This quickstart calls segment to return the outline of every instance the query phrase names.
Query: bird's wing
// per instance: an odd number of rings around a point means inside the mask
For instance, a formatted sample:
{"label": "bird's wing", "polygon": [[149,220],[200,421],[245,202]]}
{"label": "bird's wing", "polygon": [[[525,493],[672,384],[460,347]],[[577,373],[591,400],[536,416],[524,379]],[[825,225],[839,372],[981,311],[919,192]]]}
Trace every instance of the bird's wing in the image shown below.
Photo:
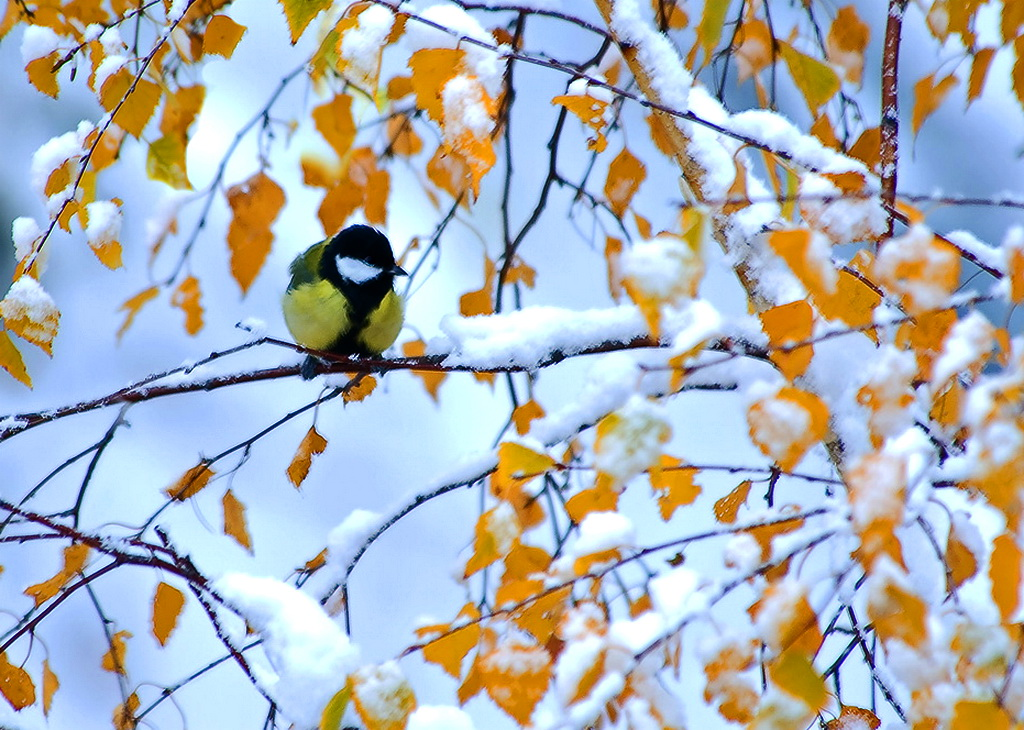
{"label": "bird's wing", "polygon": [[289,285],[289,289],[294,289],[302,285],[313,283],[317,275],[317,271],[327,240],[325,240],[312,246],[294,259],[290,266],[291,279]]}

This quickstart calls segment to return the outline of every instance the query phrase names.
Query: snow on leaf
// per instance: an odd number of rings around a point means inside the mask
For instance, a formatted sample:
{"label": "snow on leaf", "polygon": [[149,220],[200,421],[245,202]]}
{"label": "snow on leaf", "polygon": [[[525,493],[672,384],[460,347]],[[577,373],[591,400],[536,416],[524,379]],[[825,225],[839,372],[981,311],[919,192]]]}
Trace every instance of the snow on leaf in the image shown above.
{"label": "snow on leaf", "polygon": [[240,545],[252,554],[253,551],[251,537],[248,530],[244,504],[234,496],[232,490],[228,489],[222,498],[223,518],[223,531],[225,535],[229,535]]}
{"label": "snow on leaf", "polygon": [[908,579],[902,569],[883,556],[874,566],[867,582],[867,616],[874,624],[877,633],[884,643],[896,638],[911,647],[920,647],[928,637],[928,612],[925,602],[910,589]]}
{"label": "snow on leaf", "polygon": [[476,77],[460,74],[448,80],[442,89],[441,98],[443,109],[443,131],[444,145],[450,154],[456,154],[464,159],[470,171],[470,185],[474,198],[479,194],[479,186],[483,176],[492,168],[496,161],[492,136],[497,110],[496,103]]}
{"label": "snow on leaf", "polygon": [[127,669],[125,664],[127,645],[127,639],[133,637],[132,633],[126,630],[122,630],[114,633],[110,638],[110,646],[108,650],[104,655],[101,662],[101,667],[106,671],[127,676]]}
{"label": "snow on leaf", "polygon": [[171,298],[171,304],[185,312],[185,321],[184,326],[187,333],[194,336],[199,332],[203,325],[203,316],[204,310],[201,304],[201,293],[198,279],[190,275],[183,280],[173,292]]}
{"label": "snow on leaf", "polygon": [[125,319],[115,335],[119,341],[134,321],[135,318],[144,305],[158,296],[159,292],[159,288],[154,285],[144,290],[132,297],[122,304],[119,310],[127,312]]}
{"label": "snow on leaf", "polygon": [[482,682],[489,696],[500,708],[524,727],[528,722],[535,706],[545,694],[552,675],[552,661],[548,653],[540,646],[522,637],[513,635],[501,639],[483,650],[478,665]]}
{"label": "snow on leaf", "polygon": [[765,455],[774,460],[783,471],[791,471],[812,446],[826,436],[828,425],[828,409],[821,399],[812,393],[785,385],[775,394],[758,400],[748,410],[747,418],[752,440]]}
{"label": "snow on leaf", "polygon": [[211,479],[216,474],[204,460],[190,469],[181,476],[179,480],[165,490],[166,495],[170,498],[177,501],[183,501],[193,496],[206,487]]}
{"label": "snow on leaf", "polygon": [[597,435],[594,447],[594,465],[599,474],[599,482],[604,481],[614,489],[621,489],[629,479],[660,463],[661,447],[671,436],[671,429],[664,407],[635,395],[623,407],[601,419],[596,428]]}
{"label": "snow on leaf", "polygon": [[85,207],[85,217],[88,222],[85,227],[85,232],[88,244],[93,252],[103,265],[110,269],[120,268],[122,264],[122,248],[119,240],[121,232],[122,215],[120,202],[101,200],[88,203]]}
{"label": "snow on leaf", "polygon": [[346,80],[364,90],[372,96],[376,94],[383,50],[386,45],[397,39],[393,31],[396,16],[389,9],[381,5],[357,4],[349,7],[348,14],[334,27],[339,37],[335,47],[338,60],[337,67]]}
{"label": "snow on leaf", "polygon": [[0,303],[0,314],[3,318],[5,328],[12,333],[37,346],[52,356],[52,343],[57,334],[61,314],[52,298],[34,278],[24,274],[14,282]]}
{"label": "snow on leaf", "polygon": [[880,719],[870,710],[850,705],[843,705],[839,716],[825,723],[825,730],[876,730],[881,724]]}
{"label": "snow on leaf", "polygon": [[901,298],[902,305],[912,314],[918,314],[926,310],[944,307],[959,283],[961,260],[955,248],[937,237],[922,224],[912,226],[904,235],[888,240],[881,248],[874,262],[873,271],[876,281]]}
{"label": "snow on leaf", "polygon": [[641,184],[647,178],[646,168],[643,163],[624,147],[611,163],[608,170],[604,190],[607,201],[614,214],[620,217],[624,215]]}
{"label": "snow on leaf", "polygon": [[695,297],[705,272],[700,240],[693,244],[686,236],[680,237],[665,234],[648,241],[638,242],[622,254],[619,261],[624,289],[641,310],[654,337],[660,336],[663,305],[681,305]]}
{"label": "snow on leaf", "polygon": [[63,562],[61,570],[48,580],[41,583],[30,586],[24,590],[25,595],[32,597],[36,606],[38,606],[52,598],[75,576],[81,572],[85,565],[90,549],[86,544],[77,543],[64,548],[63,555]]}
{"label": "snow on leaf", "polygon": [[809,340],[813,330],[813,310],[806,300],[798,300],[788,304],[777,306],[759,313],[764,331],[768,336],[771,349],[769,353],[770,358],[788,380],[792,381],[804,373],[811,362],[814,351],[811,345],[804,345],[791,349],[788,346],[794,343]]}
{"label": "snow on leaf", "polygon": [[776,253],[786,261],[787,265],[813,296],[823,295],[827,297],[835,294],[838,283],[838,275],[831,259],[828,241],[821,233],[802,228],[774,231],[768,235],[769,244]]}
{"label": "snow on leaf", "polygon": [[354,705],[367,730],[404,730],[409,716],[416,707],[416,699],[411,687],[404,677],[397,663],[392,660],[380,665],[363,667],[351,675]]}
{"label": "snow on leaf", "polygon": [[151,631],[161,646],[165,645],[177,626],[180,615],[185,603],[185,596],[180,590],[162,581],[158,585],[154,594],[152,606]]}
{"label": "snow on leaf", "polygon": [[752,484],[751,480],[744,480],[726,495],[716,501],[713,508],[716,520],[720,523],[725,524],[731,524],[736,521],[740,507],[744,505],[748,497]]}
{"label": "snow on leaf", "polygon": [[246,27],[237,23],[226,15],[218,14],[211,18],[203,36],[203,54],[214,54],[219,55],[226,59],[230,59],[238,43],[247,29]]}
{"label": "snow on leaf", "polygon": [[551,103],[560,105],[573,114],[585,125],[593,131],[594,136],[587,139],[587,148],[599,153],[604,151],[607,146],[607,140],[603,132],[606,123],[605,114],[609,102],[605,99],[592,97],[585,94],[567,94],[554,97]]}
{"label": "snow on leaf", "polygon": [[903,560],[901,545],[896,535],[896,528],[903,523],[906,494],[906,465],[903,458],[883,451],[865,454],[848,471],[845,477],[850,489],[851,521],[854,529],[859,535],[861,544],[856,553],[858,558],[865,567],[869,568],[881,554],[888,555],[895,563],[902,564]]}
{"label": "snow on leaf", "polygon": [[20,667],[10,663],[5,652],[0,654],[0,692],[11,706],[17,711],[21,710],[33,704],[36,699],[36,693],[35,686],[27,672]]}
{"label": "snow on leaf", "polygon": [[735,48],[738,78],[739,83],[743,83],[770,66],[774,62],[773,40],[770,30],[765,22],[758,18],[746,19],[736,31],[737,35]]}
{"label": "snow on leaf", "polygon": [[481,515],[476,524],[473,552],[465,567],[464,577],[468,577],[508,555],[519,540],[522,530],[513,507],[506,502],[502,502],[495,507]]}
{"label": "snow on leaf", "polygon": [[308,475],[314,457],[324,452],[329,442],[316,430],[315,426],[311,426],[303,438],[292,460],[287,469],[288,480],[298,489]]}
{"label": "snow on leaf", "polygon": [[750,609],[759,637],[772,651],[781,654],[792,651],[814,657],[824,638],[818,624],[818,618],[809,602],[806,588],[796,580],[787,578],[778,583],[769,585],[762,597]]}
{"label": "snow on leaf", "polygon": [[227,200],[232,212],[232,219],[228,229],[227,240],[231,254],[231,272],[244,295],[260,271],[271,249],[273,238],[271,228],[286,200],[283,189],[262,171],[243,182],[228,189],[226,193]]}
{"label": "snow on leaf", "polygon": [[442,100],[442,91],[448,81],[454,77],[462,67],[465,57],[465,51],[459,49],[425,48],[412,53],[407,65],[412,72],[411,84],[416,97],[417,107],[426,112],[433,121],[440,124],[444,122],[444,106]]}

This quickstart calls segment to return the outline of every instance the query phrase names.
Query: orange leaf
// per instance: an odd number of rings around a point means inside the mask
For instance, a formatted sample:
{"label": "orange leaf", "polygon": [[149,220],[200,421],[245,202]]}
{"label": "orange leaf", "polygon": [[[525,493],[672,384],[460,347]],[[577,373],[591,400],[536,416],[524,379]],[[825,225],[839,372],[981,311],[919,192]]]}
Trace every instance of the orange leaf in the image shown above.
{"label": "orange leaf", "polygon": [[4,651],[0,656],[0,692],[15,710],[19,711],[34,703],[36,698],[35,691],[35,686],[27,672],[20,667],[10,664]]}
{"label": "orange leaf", "polygon": [[102,659],[101,665],[104,670],[126,676],[127,672],[125,663],[126,649],[126,640],[132,637],[132,633],[125,630],[114,633],[110,638],[110,648],[104,655]]}
{"label": "orange leaf", "polygon": [[[193,123],[202,106],[205,96],[205,87],[200,84],[180,88],[172,94],[166,94],[160,124],[160,131],[163,135],[176,137],[184,141],[188,130]],[[110,134],[109,129],[104,135]]]}
{"label": "orange leaf", "polygon": [[975,52],[971,60],[971,68],[968,85],[967,96],[967,101],[968,105],[980,96],[983,90],[986,78],[996,51],[996,48],[982,48]]}
{"label": "orange leaf", "polygon": [[803,299],[791,303],[771,308],[759,314],[764,331],[768,336],[771,349],[769,353],[770,358],[788,380],[792,381],[804,373],[809,365],[813,356],[813,346],[803,345],[794,349],[785,349],[792,343],[809,340],[813,330],[813,313],[810,305]]}
{"label": "orange leaf", "polygon": [[261,269],[272,246],[273,236],[270,228],[285,203],[285,194],[281,187],[261,171],[242,183],[229,188],[226,195],[233,216],[228,231],[227,240],[231,253],[231,272],[244,295]]}
{"label": "orange leaf", "polygon": [[771,33],[766,23],[759,18],[745,20],[737,30],[735,49],[738,75],[738,81],[742,83],[756,75],[762,70],[771,66],[774,61],[774,47]]}
{"label": "orange leaf", "polygon": [[116,707],[112,718],[114,730],[137,730],[138,722],[134,715],[139,708],[140,704],[137,694],[133,692],[124,703],[120,704]]}
{"label": "orange leaf", "polygon": [[1019,603],[1019,593],[1022,574],[1021,560],[1022,552],[1013,536],[1005,532],[995,538],[989,566],[989,575],[992,586],[991,590],[993,599],[1004,621],[1008,622],[1015,613]]}
{"label": "orange leaf", "polygon": [[593,512],[616,511],[618,504],[619,494],[606,483],[601,483],[597,486],[581,491],[569,499],[566,504],[566,510],[573,522],[577,524],[582,521],[585,516]]}
{"label": "orange leaf", "polygon": [[52,343],[57,334],[61,314],[51,297],[33,277],[23,275],[14,282],[0,303],[0,314],[3,318],[6,329],[25,340],[39,347],[52,357]]}
{"label": "orange leaf", "polygon": [[89,547],[81,543],[76,543],[65,548],[63,552],[63,564],[61,570],[48,580],[31,586],[25,589],[24,594],[33,598],[37,607],[54,596],[77,574],[84,568],[89,552]]}
{"label": "orange leaf", "polygon": [[59,87],[54,67],[59,59],[59,51],[54,51],[47,55],[34,59],[28,62],[25,68],[30,82],[39,91],[51,97],[56,99],[59,93]]}
{"label": "orange leaf", "polygon": [[948,575],[949,589],[958,588],[965,582],[976,575],[979,567],[977,559],[961,535],[954,522],[950,529],[949,535],[947,540],[945,561],[949,571]]}
{"label": "orange leaf", "polygon": [[228,489],[222,498],[223,516],[223,530],[224,534],[231,536],[234,540],[252,554],[253,551],[251,538],[248,531],[244,504],[234,496],[232,490]]}
{"label": "orange leaf", "polygon": [[587,139],[587,148],[598,153],[603,152],[607,146],[607,140],[602,131],[605,125],[605,112],[608,106],[607,101],[580,94],[555,96],[552,100],[552,104],[559,104],[577,117],[580,121],[594,132],[595,136]]}
{"label": "orange leaf", "polygon": [[387,127],[387,136],[390,141],[388,149],[396,155],[406,157],[415,155],[423,150],[423,142],[412,126],[412,121],[407,115],[397,114],[388,118]]}
{"label": "orange leaf", "polygon": [[152,117],[160,100],[162,92],[160,86],[153,82],[145,79],[140,79],[133,90],[128,93],[120,107],[114,115],[113,122],[136,138],[140,138],[145,128]]}
{"label": "orange leaf", "polygon": [[615,215],[621,217],[625,212],[641,184],[646,179],[646,169],[642,162],[638,159],[624,147],[611,163],[608,170],[604,191],[610,207]]}
{"label": "orange leaf", "polygon": [[809,656],[805,652],[795,649],[786,651],[768,666],[769,675],[774,684],[788,694],[802,701],[812,710],[816,712],[824,707],[828,699],[828,693],[823,679],[814,667]]}
{"label": "orange leaf", "polygon": [[657,495],[660,514],[664,521],[668,521],[678,507],[692,504],[701,493],[702,488],[694,482],[699,469],[683,466],[682,460],[666,455],[661,455],[659,467],[651,467],[649,476],[652,488]]}
{"label": "orange leaf", "polygon": [[219,55],[227,59],[231,57],[240,39],[247,29],[227,16],[218,14],[213,16],[210,20],[203,36],[203,54],[214,54]]}
{"label": "orange leaf", "polygon": [[840,80],[831,67],[821,61],[802,53],[784,41],[776,39],[782,57],[797,88],[804,98],[812,114],[832,98],[840,90]]}
{"label": "orange leaf", "polygon": [[713,508],[716,520],[720,523],[727,524],[731,524],[736,521],[740,507],[745,503],[748,497],[752,484],[751,480],[746,480],[742,482],[725,496],[716,501]]}
{"label": "orange leaf", "polygon": [[830,257],[830,249],[822,234],[802,228],[776,231],[769,233],[768,240],[773,250],[784,259],[791,270],[813,296],[821,295],[828,296],[836,292],[837,276]]}
{"label": "orange leaf", "polygon": [[31,388],[32,382],[23,361],[21,354],[10,338],[7,332],[0,330],[0,366],[21,383]]}
{"label": "orange leaf", "polygon": [[171,500],[182,501],[193,496],[206,487],[211,479],[215,474],[207,462],[201,462],[190,469],[174,484],[164,491]]}
{"label": "orange leaf", "polygon": [[157,587],[153,598],[151,628],[154,635],[161,646],[166,645],[170,635],[175,629],[185,601],[184,593],[163,581]]}
{"label": "orange leaf", "polygon": [[[441,385],[447,377],[447,373],[443,372],[425,371],[412,370],[414,374],[421,379],[427,391],[433,400],[437,403],[439,389]],[[426,352],[426,343],[420,339],[405,342],[402,346],[403,356],[409,358],[416,358],[423,357]]]}
{"label": "orange leaf", "polygon": [[294,45],[312,20],[323,10],[331,5],[330,0],[280,0],[290,30],[291,42]]}
{"label": "orange leaf", "polygon": [[826,40],[826,47],[829,60],[843,68],[846,80],[859,85],[861,82],[864,63],[864,53],[870,38],[870,27],[859,18],[855,6],[849,5],[839,9],[830,27]]}
{"label": "orange leaf", "polygon": [[158,296],[160,289],[156,286],[152,286],[132,297],[122,304],[118,311],[126,311],[127,314],[124,321],[117,332],[118,341],[128,329],[141,309],[145,304]]}
{"label": "orange leaf", "polygon": [[204,310],[201,304],[201,294],[198,280],[193,276],[187,276],[172,293],[171,304],[183,310],[186,316],[185,321],[185,329],[188,334],[195,336],[203,326],[203,316]]}
{"label": "orange leaf", "polygon": [[465,567],[464,576],[467,578],[482,569],[507,556],[518,543],[521,531],[514,509],[504,502],[481,515],[476,524],[473,552]]}
{"label": "orange leaf", "polygon": [[348,180],[343,180],[326,194],[318,210],[318,216],[325,232],[330,235],[342,229],[346,220],[363,204],[363,190]]}
{"label": "orange leaf", "polygon": [[48,716],[50,710],[52,706],[53,697],[61,685],[56,675],[52,670],[47,659],[43,660],[43,679],[42,681],[43,687],[42,691],[43,695],[42,700],[44,716]]}
{"label": "orange leaf", "polygon": [[468,201],[464,196],[469,187],[469,180],[472,173],[467,162],[461,155],[449,154],[445,145],[439,145],[431,159],[427,164],[427,176],[440,189],[445,191],[454,199],[461,199],[463,204],[468,206]]}
{"label": "orange leaf", "polygon": [[870,710],[850,705],[843,705],[839,717],[830,720],[825,723],[825,730],[877,730],[881,723],[880,719]]}
{"label": "orange leaf", "polygon": [[913,134],[916,136],[925,120],[940,107],[947,94],[959,83],[957,77],[953,74],[949,74],[936,84],[934,74],[929,74],[917,82],[914,86],[914,103],[911,123]]}
{"label": "orange leaf", "polygon": [[504,442],[499,445],[497,473],[499,478],[503,480],[530,480],[545,473],[555,467],[557,463],[554,459],[547,455],[513,442]]}
{"label": "orange leaf", "polygon": [[344,94],[339,94],[329,101],[313,109],[312,116],[317,130],[334,150],[339,159],[344,159],[351,147],[356,135],[356,128],[351,109],[352,98]]}
{"label": "orange leaf", "polygon": [[1011,71],[1011,76],[1012,86],[1015,93],[1020,104],[1024,106],[1024,35],[1020,35],[1014,42],[1015,61]]}
{"label": "orange leaf", "polygon": [[535,401],[531,399],[525,403],[515,408],[512,414],[512,420],[519,435],[524,435],[529,432],[532,421],[536,419],[544,416],[544,409]]}
{"label": "orange leaf", "polygon": [[[473,623],[461,628],[452,629],[447,626],[442,627],[443,634],[438,638],[430,640],[423,648],[422,653],[425,660],[439,665],[453,678],[458,679],[461,675],[461,665],[463,660],[479,640],[481,631],[479,623]],[[478,610],[473,603],[465,604],[458,617],[471,620],[478,619],[480,615]]]}
{"label": "orange leaf", "polygon": [[765,455],[774,460],[783,471],[791,471],[812,446],[824,438],[828,428],[829,409],[815,394],[785,385],[775,395],[760,399],[749,408],[747,416],[751,439]]}
{"label": "orange leaf", "polygon": [[954,707],[950,730],[976,730],[980,728],[987,730],[1009,730],[1013,726],[1006,710],[995,701],[985,701],[959,700]]}
{"label": "orange leaf", "polygon": [[910,592],[890,577],[884,575],[880,577],[880,585],[874,587],[868,596],[867,611],[869,619],[874,622],[877,633],[883,640],[898,639],[912,647],[919,647],[926,640],[928,632],[927,608],[922,599]]}
{"label": "orange leaf", "polygon": [[462,66],[466,51],[458,49],[427,48],[416,51],[409,57],[408,66],[412,72],[411,79],[412,88],[416,96],[417,107],[425,111],[432,120],[440,124],[444,121],[444,110],[441,96],[442,90],[446,83],[457,74]]}
{"label": "orange leaf", "polygon": [[543,648],[516,636],[507,636],[482,653],[478,665],[482,682],[492,700],[504,711],[523,726],[527,724],[536,705],[546,692],[552,673],[552,660]]}
{"label": "orange leaf", "polygon": [[316,430],[315,426],[311,426],[301,442],[295,455],[287,470],[288,478],[296,488],[299,488],[308,475],[314,456],[318,455],[326,449],[328,441]]}

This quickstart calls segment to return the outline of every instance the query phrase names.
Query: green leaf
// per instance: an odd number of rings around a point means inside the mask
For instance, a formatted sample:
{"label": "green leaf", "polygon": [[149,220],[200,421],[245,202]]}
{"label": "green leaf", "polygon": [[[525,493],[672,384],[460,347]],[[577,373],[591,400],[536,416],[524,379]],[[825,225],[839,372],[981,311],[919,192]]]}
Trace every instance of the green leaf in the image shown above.
{"label": "green leaf", "polygon": [[352,684],[347,682],[345,686],[332,697],[325,707],[322,714],[320,723],[319,730],[339,730],[341,725],[344,713],[352,696]]}
{"label": "green leaf", "polygon": [[805,99],[812,113],[814,113],[840,90],[840,80],[831,67],[821,61],[801,53],[784,41],[778,41],[779,48],[795,84]]}
{"label": "green leaf", "polygon": [[291,37],[291,43],[294,45],[315,16],[331,5],[331,0],[280,0],[289,26]]}
{"label": "green leaf", "polygon": [[148,176],[152,179],[163,182],[176,189],[183,190],[189,190],[193,188],[188,178],[186,169],[185,146],[178,135],[166,135],[150,144],[148,152],[146,166]]}

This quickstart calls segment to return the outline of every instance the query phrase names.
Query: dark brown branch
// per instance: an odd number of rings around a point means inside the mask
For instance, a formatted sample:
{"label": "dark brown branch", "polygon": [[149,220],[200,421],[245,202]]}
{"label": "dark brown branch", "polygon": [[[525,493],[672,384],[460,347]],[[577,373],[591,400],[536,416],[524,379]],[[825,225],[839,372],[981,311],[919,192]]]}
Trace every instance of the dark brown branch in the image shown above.
{"label": "dark brown branch", "polygon": [[895,221],[895,204],[897,187],[899,117],[898,82],[899,53],[903,16],[908,0],[890,0],[884,42],[882,62],[881,117],[880,131],[881,137],[880,159],[881,165],[881,187],[883,204],[889,212],[887,237],[893,236]]}

